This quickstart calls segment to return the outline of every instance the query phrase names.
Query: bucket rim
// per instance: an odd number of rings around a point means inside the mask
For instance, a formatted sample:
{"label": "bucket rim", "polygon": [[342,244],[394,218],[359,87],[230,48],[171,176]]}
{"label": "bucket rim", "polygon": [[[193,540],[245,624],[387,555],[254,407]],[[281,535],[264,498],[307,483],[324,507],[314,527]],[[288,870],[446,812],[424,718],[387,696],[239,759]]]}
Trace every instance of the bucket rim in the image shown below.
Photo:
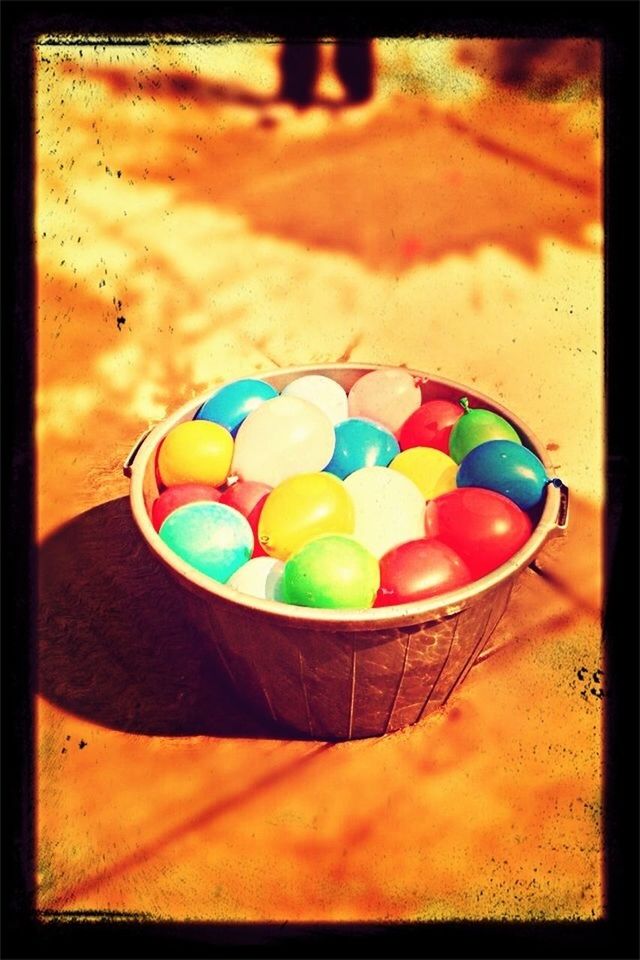
{"label": "bucket rim", "polygon": [[[459,612],[481,595],[504,583],[529,565],[558,525],[561,497],[560,490],[553,484],[547,484],[545,506],[529,540],[506,562],[483,577],[455,590],[422,600],[363,610],[313,608],[286,604],[273,600],[263,600],[240,592],[201,573],[177,556],[164,542],[154,528],[145,505],[143,483],[149,460],[168,432],[179,423],[190,419],[214,391],[210,388],[183,404],[165,419],[153,426],[137,450],[131,467],[129,497],[134,520],[148,547],[192,591],[208,595],[212,600],[234,607],[238,614],[265,616],[289,627],[317,629],[372,631],[441,619]],[[509,420],[519,432],[524,443],[538,456],[551,479],[557,476],[541,443],[524,422],[507,408],[476,389],[458,382],[402,365],[409,374],[424,382],[430,382],[473,397],[473,403],[480,403]],[[257,372],[253,378],[269,382],[290,379],[309,374],[328,375],[342,371],[360,375],[380,369],[398,369],[398,365],[358,362],[328,363],[298,365]],[[214,386],[216,391],[235,378]]]}

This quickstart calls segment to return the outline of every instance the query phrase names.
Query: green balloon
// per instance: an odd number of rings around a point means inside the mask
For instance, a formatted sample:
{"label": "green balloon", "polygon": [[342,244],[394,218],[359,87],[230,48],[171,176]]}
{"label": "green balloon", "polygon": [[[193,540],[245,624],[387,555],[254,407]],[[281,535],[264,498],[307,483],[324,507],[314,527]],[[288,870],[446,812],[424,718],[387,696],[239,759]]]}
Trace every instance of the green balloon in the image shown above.
{"label": "green balloon", "polygon": [[281,581],[282,599],[287,603],[310,607],[337,609],[366,609],[373,605],[380,583],[380,572],[377,558],[355,539],[339,535],[324,535],[308,542],[287,560]]}
{"label": "green balloon", "polygon": [[456,422],[451,432],[449,442],[449,452],[452,459],[459,464],[470,451],[481,444],[493,440],[508,440],[519,443],[523,442],[509,422],[499,415],[484,409],[470,409],[467,398],[462,398],[460,402],[465,412]]}

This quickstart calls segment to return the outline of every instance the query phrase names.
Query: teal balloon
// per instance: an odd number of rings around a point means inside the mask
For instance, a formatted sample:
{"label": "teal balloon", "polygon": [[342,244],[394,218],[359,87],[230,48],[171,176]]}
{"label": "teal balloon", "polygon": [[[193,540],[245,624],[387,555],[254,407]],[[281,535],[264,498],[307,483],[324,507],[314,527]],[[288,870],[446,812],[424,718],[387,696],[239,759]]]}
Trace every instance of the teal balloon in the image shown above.
{"label": "teal balloon", "polygon": [[449,440],[449,454],[454,461],[459,464],[470,451],[481,444],[498,439],[511,441],[520,445],[521,441],[517,432],[509,422],[499,415],[484,409],[469,408],[467,398],[462,398],[461,403],[466,411],[456,422],[451,432]]}
{"label": "teal balloon", "polygon": [[265,401],[278,396],[278,392],[274,387],[262,380],[251,378],[235,380],[223,386],[206,401],[196,414],[194,419],[208,420],[219,424],[224,427],[234,436],[247,416]]}
{"label": "teal balloon", "polygon": [[367,419],[354,417],[343,420],[335,426],[335,435],[336,441],[333,457],[325,469],[342,480],[360,468],[373,466],[387,466],[400,451],[398,442],[392,433],[381,425]]}
{"label": "teal balloon", "polygon": [[200,572],[221,583],[225,583],[239,568],[250,559],[254,548],[254,536],[249,522],[239,511],[218,502],[193,502],[178,508],[165,519],[160,528],[159,535],[166,545],[183,560]]}
{"label": "teal balloon", "polygon": [[471,487],[488,489],[506,496],[524,510],[529,510],[539,503],[549,482],[544,465],[534,453],[520,443],[507,440],[491,440],[473,448],[460,463],[456,478],[457,487]]}
{"label": "teal balloon", "polygon": [[380,583],[380,570],[378,560],[361,544],[352,538],[340,535],[325,535],[309,541],[286,561],[281,581],[281,597],[286,603],[310,607],[336,609],[368,609],[373,605]]}

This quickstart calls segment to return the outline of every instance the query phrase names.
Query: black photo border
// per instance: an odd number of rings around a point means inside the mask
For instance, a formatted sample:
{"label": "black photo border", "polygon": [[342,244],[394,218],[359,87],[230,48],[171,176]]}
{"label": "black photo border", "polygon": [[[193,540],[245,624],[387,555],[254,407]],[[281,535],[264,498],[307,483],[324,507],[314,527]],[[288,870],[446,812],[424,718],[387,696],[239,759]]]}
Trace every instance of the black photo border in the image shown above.
{"label": "black photo border", "polygon": [[[640,6],[633,0],[569,2],[290,2],[74,3],[5,1],[1,6],[3,134],[3,217],[2,424],[2,684],[3,812],[2,895],[2,955],[8,958],[91,957],[316,957],[364,955],[370,957],[518,957],[634,958],[639,955],[638,812],[638,548],[638,220],[638,43]],[[130,33],[228,34],[242,37],[409,36],[434,34],[468,36],[584,36],[604,41],[605,145],[605,296],[608,522],[615,511],[621,517],[615,541],[608,523],[607,550],[611,565],[604,616],[607,678],[605,800],[606,918],[591,922],[535,923],[489,922],[370,924],[207,924],[138,922],[117,917],[39,923],[31,902],[34,859],[34,759],[32,702],[35,654],[36,553],[34,541],[34,453],[32,443],[35,349],[33,231],[34,159],[32,137],[33,85],[32,43],[39,34],[68,32],[115,36]]]}

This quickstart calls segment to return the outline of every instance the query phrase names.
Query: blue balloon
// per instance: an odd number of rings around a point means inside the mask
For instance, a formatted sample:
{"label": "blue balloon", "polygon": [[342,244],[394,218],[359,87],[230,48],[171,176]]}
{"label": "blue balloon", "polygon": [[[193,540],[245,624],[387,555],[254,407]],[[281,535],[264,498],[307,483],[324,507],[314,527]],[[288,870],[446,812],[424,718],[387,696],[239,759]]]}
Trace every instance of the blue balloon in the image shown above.
{"label": "blue balloon", "polygon": [[527,510],[539,503],[549,482],[544,465],[534,453],[519,443],[507,440],[492,440],[481,444],[474,448],[463,458],[457,471],[456,480],[457,487],[477,487],[495,491],[509,498],[523,510]]}
{"label": "blue balloon", "polygon": [[278,392],[274,387],[262,380],[250,378],[237,380],[223,386],[206,401],[193,418],[212,421],[224,426],[234,437],[246,417],[265,401],[278,396]]}
{"label": "blue balloon", "polygon": [[159,532],[161,538],[178,556],[197,570],[223,584],[245,563],[250,559],[254,548],[254,536],[249,522],[240,512],[225,504],[201,501],[187,504],[173,511],[162,523]]}
{"label": "blue balloon", "polygon": [[330,462],[325,468],[325,472],[330,472],[342,480],[360,468],[372,466],[387,466],[400,451],[399,445],[393,434],[381,425],[367,419],[353,417],[340,422],[334,427],[336,440],[334,453]]}

